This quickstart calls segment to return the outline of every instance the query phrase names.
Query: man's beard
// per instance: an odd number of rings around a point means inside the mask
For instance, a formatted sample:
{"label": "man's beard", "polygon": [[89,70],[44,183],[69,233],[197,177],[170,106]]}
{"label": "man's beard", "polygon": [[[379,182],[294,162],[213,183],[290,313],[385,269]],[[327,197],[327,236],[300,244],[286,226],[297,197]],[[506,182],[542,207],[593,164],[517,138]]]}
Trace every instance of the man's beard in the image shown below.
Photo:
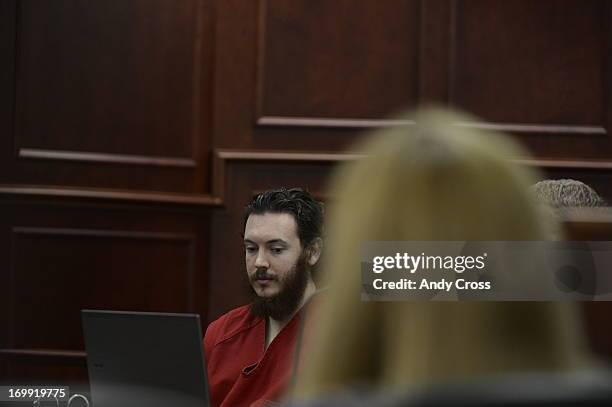
{"label": "man's beard", "polygon": [[[305,257],[302,254],[296,263],[292,268],[282,283],[280,290],[274,297],[259,297],[251,285],[251,290],[254,296],[251,306],[251,314],[257,317],[270,318],[280,321],[285,321],[295,313],[300,305],[308,283],[309,275],[306,265]],[[265,270],[258,270],[252,277],[251,284],[260,274],[265,274]]]}

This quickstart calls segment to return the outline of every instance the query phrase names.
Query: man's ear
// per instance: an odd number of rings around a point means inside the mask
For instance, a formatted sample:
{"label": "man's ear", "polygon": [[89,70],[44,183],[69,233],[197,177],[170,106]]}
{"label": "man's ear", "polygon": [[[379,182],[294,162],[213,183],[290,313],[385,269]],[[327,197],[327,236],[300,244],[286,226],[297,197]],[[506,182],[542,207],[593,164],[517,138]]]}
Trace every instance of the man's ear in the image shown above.
{"label": "man's ear", "polygon": [[308,255],[307,256],[307,261],[310,266],[314,266],[318,261],[321,255],[322,250],[323,242],[321,238],[315,238],[310,244],[307,250]]}

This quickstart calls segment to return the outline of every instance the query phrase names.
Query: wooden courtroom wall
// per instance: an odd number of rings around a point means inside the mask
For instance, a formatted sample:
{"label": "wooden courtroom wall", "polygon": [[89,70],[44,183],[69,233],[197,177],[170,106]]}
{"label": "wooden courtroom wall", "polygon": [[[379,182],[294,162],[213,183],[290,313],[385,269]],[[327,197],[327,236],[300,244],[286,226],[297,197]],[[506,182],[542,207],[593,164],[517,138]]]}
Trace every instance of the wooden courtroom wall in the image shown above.
{"label": "wooden courtroom wall", "polygon": [[[604,0],[380,0],[0,0],[0,328],[0,380],[72,383],[87,381],[79,312],[81,308],[198,312],[205,322],[247,300],[240,234],[242,207],[253,193],[278,185],[304,186],[323,199],[327,176],[337,163],[352,158],[345,150],[368,129],[398,124],[388,116],[402,109],[433,103],[465,109],[489,121],[460,123],[464,126],[488,126],[509,132],[529,147],[536,157],[524,163],[542,168],[552,177],[574,177],[591,184],[612,202],[612,60],[612,4]],[[603,324],[608,309],[600,307],[589,314],[591,329],[600,351],[612,357],[612,339]]]}

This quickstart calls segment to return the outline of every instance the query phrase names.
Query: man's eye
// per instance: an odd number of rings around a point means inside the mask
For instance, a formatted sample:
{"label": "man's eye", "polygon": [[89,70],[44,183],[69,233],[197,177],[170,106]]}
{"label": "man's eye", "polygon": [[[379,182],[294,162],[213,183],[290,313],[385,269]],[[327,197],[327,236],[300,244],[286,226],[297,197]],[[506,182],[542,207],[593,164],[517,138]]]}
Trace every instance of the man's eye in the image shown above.
{"label": "man's eye", "polygon": [[271,248],[271,252],[274,254],[281,254],[284,250],[284,248]]}
{"label": "man's eye", "polygon": [[257,250],[257,248],[253,247],[245,247],[245,251],[248,253],[255,253]]}

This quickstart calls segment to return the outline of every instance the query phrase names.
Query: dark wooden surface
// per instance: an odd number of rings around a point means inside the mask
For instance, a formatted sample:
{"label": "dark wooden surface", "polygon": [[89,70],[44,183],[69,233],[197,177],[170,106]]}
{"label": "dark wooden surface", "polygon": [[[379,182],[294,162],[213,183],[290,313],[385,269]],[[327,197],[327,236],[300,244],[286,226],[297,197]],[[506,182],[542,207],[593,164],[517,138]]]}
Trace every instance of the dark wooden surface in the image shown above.
{"label": "dark wooden surface", "polygon": [[[386,1],[254,0],[0,0],[0,341],[0,380],[87,383],[78,310],[85,307],[198,312],[206,322],[247,300],[241,242],[242,207],[253,193],[278,185],[304,186],[324,198],[328,175],[339,162],[356,158],[345,152],[370,129],[398,124],[391,115],[401,109],[433,103],[465,109],[487,120],[459,124],[492,127],[509,132],[535,155],[523,163],[541,168],[545,177],[573,177],[589,183],[612,203],[612,61],[612,5],[604,0],[390,0]],[[608,327],[611,308],[608,303],[584,306],[590,340],[597,352],[612,359],[612,333]],[[609,223],[575,229],[581,238],[606,237],[612,240]]]}
{"label": "dark wooden surface", "polygon": [[[359,119],[379,120],[400,106],[415,106],[417,101],[418,67],[415,63],[418,47],[419,1],[391,0],[385,2],[323,1],[301,1],[265,0],[259,2],[256,51],[257,55],[256,70],[257,75],[256,112],[258,122],[270,117],[284,118],[289,125],[299,125],[298,120],[328,120],[332,125],[334,120]],[[339,15],[345,23],[339,22]]]}
{"label": "dark wooden surface", "polygon": [[212,15],[210,3],[192,0],[176,3],[163,0],[143,1],[68,1],[52,2],[23,0],[17,2],[13,16],[17,49],[15,57],[16,69],[14,88],[14,129],[6,139],[11,142],[0,152],[8,167],[1,180],[12,183],[151,190],[194,193],[206,191],[210,177],[205,159],[210,147],[212,53]]}

